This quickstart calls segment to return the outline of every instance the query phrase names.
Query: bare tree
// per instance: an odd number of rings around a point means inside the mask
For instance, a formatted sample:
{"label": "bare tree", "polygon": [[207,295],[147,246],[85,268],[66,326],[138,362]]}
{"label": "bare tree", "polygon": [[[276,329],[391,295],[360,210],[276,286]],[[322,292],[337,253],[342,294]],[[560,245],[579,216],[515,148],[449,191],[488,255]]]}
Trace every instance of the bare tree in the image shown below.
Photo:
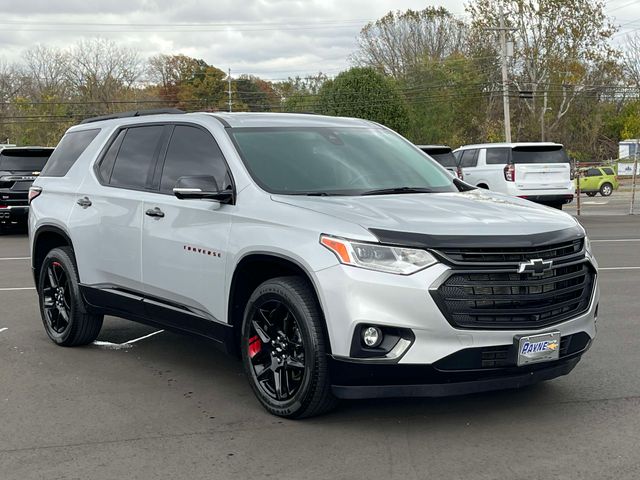
{"label": "bare tree", "polygon": [[358,40],[359,48],[351,59],[356,65],[372,67],[395,78],[400,78],[425,60],[441,60],[455,53],[459,53],[465,51],[467,27],[463,21],[457,19],[444,8],[428,7],[421,11],[408,10],[404,12],[390,12],[375,22],[370,22],[361,30]]}
{"label": "bare tree", "polygon": [[69,88],[69,84],[67,76],[70,58],[69,53],[63,50],[53,48],[41,45],[35,47],[26,51],[23,56],[23,65],[22,72],[28,85],[28,96],[35,99],[40,99],[47,96],[55,96],[59,98],[63,98],[67,96]]}
{"label": "bare tree", "polygon": [[616,30],[605,14],[603,0],[539,0],[535,1],[515,0],[474,0],[466,6],[473,19],[472,28],[487,35],[499,25],[497,2],[503,5],[506,25],[512,29],[510,34],[515,44],[515,52],[511,66],[511,78],[518,90],[533,92],[533,100],[524,103],[536,124],[544,122],[547,116],[550,121],[550,129],[555,129],[571,108],[576,99],[583,95],[596,95],[602,91],[602,85],[613,81],[616,75],[615,52],[608,42]]}
{"label": "bare tree", "polygon": [[629,35],[626,39],[624,64],[626,77],[629,79],[633,86],[640,89],[640,33],[636,33],[633,35]]}
{"label": "bare tree", "polygon": [[141,78],[143,71],[142,63],[138,55],[134,50],[119,46],[109,39],[93,39],[80,41],[69,51],[70,59],[68,74],[69,80],[78,93],[87,101],[109,102],[115,100],[124,91],[131,88]]}

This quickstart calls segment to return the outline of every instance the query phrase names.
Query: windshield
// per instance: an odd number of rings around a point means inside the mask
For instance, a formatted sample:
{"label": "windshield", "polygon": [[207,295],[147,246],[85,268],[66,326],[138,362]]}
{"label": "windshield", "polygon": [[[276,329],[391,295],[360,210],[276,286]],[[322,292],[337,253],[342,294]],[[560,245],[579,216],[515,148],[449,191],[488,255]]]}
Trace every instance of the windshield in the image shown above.
{"label": "windshield", "polygon": [[537,146],[535,147],[515,147],[512,151],[512,163],[516,164],[533,163],[569,163],[569,160],[562,146]]}
{"label": "windshield", "polygon": [[230,132],[249,171],[256,182],[264,189],[272,193],[322,195],[352,195],[373,194],[430,192],[445,192],[458,191],[449,175],[399,135],[380,128],[276,127],[258,128],[234,128]]}

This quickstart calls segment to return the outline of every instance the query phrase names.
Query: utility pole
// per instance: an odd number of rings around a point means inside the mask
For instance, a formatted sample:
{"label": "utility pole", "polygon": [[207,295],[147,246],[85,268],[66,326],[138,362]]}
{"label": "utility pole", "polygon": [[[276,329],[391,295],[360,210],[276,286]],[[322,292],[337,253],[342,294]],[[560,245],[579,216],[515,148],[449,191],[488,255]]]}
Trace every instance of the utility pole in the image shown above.
{"label": "utility pole", "polygon": [[631,199],[630,208],[630,215],[634,215],[634,209],[636,186],[636,180],[637,176],[638,162],[639,150],[640,142],[638,138],[636,138],[635,145],[635,151],[633,168],[632,185]]}
{"label": "utility pole", "polygon": [[500,2],[499,12],[500,18],[500,28],[499,26],[502,57],[502,76],[503,98],[504,119],[505,141],[510,144],[511,141],[510,107],[509,104],[508,79],[507,66],[507,50],[506,33],[507,29],[505,27],[503,6]]}
{"label": "utility pole", "polygon": [[541,115],[541,142],[545,142],[545,115],[548,108],[547,105],[547,92],[545,89],[544,96],[544,100]]}
{"label": "utility pole", "polygon": [[228,72],[228,106],[229,112],[232,112],[232,100],[231,81],[231,70],[229,67]]}

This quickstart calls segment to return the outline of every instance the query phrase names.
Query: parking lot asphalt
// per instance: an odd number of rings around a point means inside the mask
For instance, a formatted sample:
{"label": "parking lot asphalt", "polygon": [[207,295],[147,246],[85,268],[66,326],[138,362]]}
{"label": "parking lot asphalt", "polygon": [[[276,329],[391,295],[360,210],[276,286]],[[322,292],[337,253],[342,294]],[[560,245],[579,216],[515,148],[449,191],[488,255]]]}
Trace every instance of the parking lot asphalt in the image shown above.
{"label": "parking lot asphalt", "polygon": [[[589,197],[583,193],[580,198],[580,206],[581,216],[589,216],[594,215],[598,216],[607,215],[628,215],[630,210],[632,194],[629,186],[623,190],[615,191],[610,197],[604,197],[599,194],[593,197]],[[640,214],[640,185],[638,185],[634,199],[634,214]],[[575,215],[577,212],[577,201],[575,198],[572,202],[564,207],[566,212]]]}
{"label": "parking lot asphalt", "polygon": [[398,479],[640,479],[640,357],[637,346],[640,330],[640,217],[605,215],[580,218],[591,238],[601,269],[599,278],[601,293],[598,338],[576,369],[568,376],[525,389],[443,399],[379,400],[344,402],[329,415],[302,421],[286,421],[267,414],[254,398],[238,361],[218,352],[206,341],[164,331],[128,344],[157,330],[108,316],[97,345],[79,348],[60,348],[51,343],[43,330],[29,268],[27,239],[25,234],[0,236],[0,479],[254,479],[272,477],[283,479],[350,479],[373,478]]}

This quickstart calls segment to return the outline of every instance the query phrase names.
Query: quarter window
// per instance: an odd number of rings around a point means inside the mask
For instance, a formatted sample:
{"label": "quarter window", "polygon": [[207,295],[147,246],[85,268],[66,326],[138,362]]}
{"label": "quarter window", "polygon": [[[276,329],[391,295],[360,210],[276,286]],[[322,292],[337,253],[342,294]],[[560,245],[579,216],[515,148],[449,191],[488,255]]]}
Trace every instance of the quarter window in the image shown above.
{"label": "quarter window", "polygon": [[160,125],[134,127],[128,128],[116,157],[115,162],[109,183],[114,186],[134,188],[144,188],[147,184],[148,179],[162,135],[164,126]]}
{"label": "quarter window", "polygon": [[486,151],[486,164],[507,164],[509,159],[509,154],[510,148],[488,148]]}
{"label": "quarter window", "polygon": [[100,129],[92,129],[66,133],[50,157],[41,173],[41,176],[60,177],[64,177],[80,156],[94,139],[100,131]]}
{"label": "quarter window", "polygon": [[178,125],[174,130],[167,152],[162,172],[160,191],[166,193],[171,193],[178,179],[183,176],[209,175],[214,177],[221,190],[231,188],[231,179],[222,153],[211,134],[197,127]]}
{"label": "quarter window", "polygon": [[613,169],[608,167],[606,167],[602,169],[606,175],[615,175]]}

